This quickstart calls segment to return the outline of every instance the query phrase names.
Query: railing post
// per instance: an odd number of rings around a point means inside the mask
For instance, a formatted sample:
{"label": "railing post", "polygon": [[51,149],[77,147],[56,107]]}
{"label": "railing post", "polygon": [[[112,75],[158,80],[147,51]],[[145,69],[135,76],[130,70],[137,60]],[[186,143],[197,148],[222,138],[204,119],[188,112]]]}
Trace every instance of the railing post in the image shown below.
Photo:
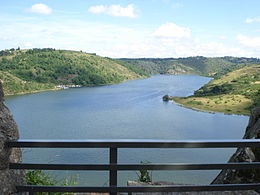
{"label": "railing post", "polygon": [[[117,170],[110,170],[109,175],[109,185],[110,187],[115,186],[113,187],[117,186]],[[110,164],[117,164],[117,148],[111,147],[110,150]],[[115,195],[118,193],[113,192],[111,193],[109,194],[111,195]]]}

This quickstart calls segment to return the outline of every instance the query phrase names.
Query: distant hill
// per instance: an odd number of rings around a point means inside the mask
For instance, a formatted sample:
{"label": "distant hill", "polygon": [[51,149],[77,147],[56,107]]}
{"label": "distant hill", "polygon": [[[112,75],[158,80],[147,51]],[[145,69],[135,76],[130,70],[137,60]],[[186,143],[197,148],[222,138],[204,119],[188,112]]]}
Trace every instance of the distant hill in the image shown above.
{"label": "distant hill", "polygon": [[85,86],[92,86],[112,84],[122,82],[128,80],[140,78],[147,76],[141,69],[130,64],[117,60],[101,57],[94,54],[90,54],[81,52],[64,50],[57,50],[49,48],[43,49],[31,49],[27,50],[13,49],[0,51],[0,78],[3,83],[5,92],[7,95],[24,93],[29,93],[33,91],[55,89],[55,85],[72,85],[70,84]]}
{"label": "distant hill", "polygon": [[50,48],[22,50],[18,49],[13,49],[0,51],[0,78],[3,83],[5,94],[9,95],[29,93],[47,90],[56,90],[58,85],[66,85],[95,86],[119,83],[128,80],[148,77],[153,74],[192,74],[215,77],[212,81],[195,92],[194,96],[188,97],[173,97],[174,100],[188,107],[195,107],[200,109],[217,111],[229,113],[248,114],[250,109],[254,106],[259,106],[260,100],[260,82],[259,73],[260,60],[256,58],[219,57],[209,58],[199,56],[195,57],[179,58],[162,58],[114,59],[97,56],[96,54],[65,50],[57,50]]}
{"label": "distant hill", "polygon": [[179,62],[178,59],[170,58],[135,58],[137,59],[131,58],[121,58],[120,60],[134,65],[134,66],[138,67],[144,71],[146,73],[151,75],[158,74],[174,74],[172,75],[179,74],[200,74],[200,71],[199,71],[194,68],[190,66],[188,66]]}
{"label": "distant hill", "polygon": [[171,97],[169,98],[187,107],[196,108],[204,110],[240,114],[249,114],[251,107],[260,106],[260,73],[259,69],[260,63],[260,59],[256,58],[234,57],[208,57],[196,56],[198,57],[176,58],[137,58],[133,59],[129,58],[122,58],[121,60],[131,64],[141,69],[146,73],[151,74],[192,74],[213,77],[213,80],[195,92],[193,96],[187,97]]}
{"label": "distant hill", "polygon": [[242,58],[232,57],[216,57],[208,58],[200,56],[195,57],[179,58],[134,58],[136,59],[130,58],[121,58],[120,60],[130,63],[137,67],[138,67],[148,74],[197,74],[205,76],[209,76],[218,77],[226,73],[246,66],[252,64],[260,64],[260,59],[254,58],[248,58],[240,57]]}
{"label": "distant hill", "polygon": [[185,97],[172,97],[173,100],[186,106],[206,110],[216,111],[228,113],[244,114],[248,114],[253,107],[260,106],[260,65],[253,65],[247,66],[230,72],[211,81],[196,91],[195,91],[193,96]]}

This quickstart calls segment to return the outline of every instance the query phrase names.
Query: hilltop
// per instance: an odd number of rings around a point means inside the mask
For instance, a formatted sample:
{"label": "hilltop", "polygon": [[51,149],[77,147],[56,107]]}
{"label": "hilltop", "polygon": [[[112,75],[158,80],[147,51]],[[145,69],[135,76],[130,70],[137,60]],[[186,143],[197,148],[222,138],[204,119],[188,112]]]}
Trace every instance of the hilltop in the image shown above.
{"label": "hilltop", "polygon": [[188,107],[201,109],[204,110],[214,111],[227,113],[244,114],[248,115],[253,107],[260,106],[260,65],[250,65],[230,72],[214,79],[210,81],[210,82],[194,92],[194,95],[187,97],[173,97],[169,98],[181,104],[182,104]]}
{"label": "hilltop", "polygon": [[10,95],[27,93],[44,90],[57,89],[56,85],[69,85],[92,86],[114,84],[128,80],[142,78],[147,76],[144,72],[137,67],[132,66],[132,65],[121,61],[82,52],[63,50],[56,50],[51,48],[22,50],[18,49],[4,50],[0,52],[0,78],[2,81],[6,95]]}

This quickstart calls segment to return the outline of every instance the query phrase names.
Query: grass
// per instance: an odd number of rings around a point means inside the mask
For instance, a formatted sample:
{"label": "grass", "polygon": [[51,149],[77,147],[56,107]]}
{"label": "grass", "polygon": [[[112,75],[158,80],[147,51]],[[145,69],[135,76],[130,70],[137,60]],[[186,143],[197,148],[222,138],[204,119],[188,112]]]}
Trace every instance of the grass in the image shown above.
{"label": "grass", "polygon": [[[75,177],[70,177],[62,179],[60,182],[54,179],[53,175],[52,175],[42,171],[43,170],[34,170],[30,171],[27,171],[25,176],[26,178],[27,185],[31,185],[46,186],[56,186],[54,185],[63,186],[73,186],[77,185],[77,178]],[[37,192],[36,195],[61,195],[66,194],[68,193],[54,192]]]}
{"label": "grass", "polygon": [[196,97],[171,97],[170,99],[189,108],[195,108],[203,110],[208,111],[222,112],[228,114],[234,114],[249,115],[250,113],[249,109],[246,109],[252,105],[252,100],[249,99],[242,95],[219,95],[217,96]]}
{"label": "grass", "polygon": [[6,71],[0,71],[0,81],[2,82],[4,90],[6,96],[22,94],[39,92],[49,90],[57,90],[57,89],[54,84],[44,83],[40,83],[29,81],[25,81],[21,79]]}
{"label": "grass", "polygon": [[241,68],[228,73],[218,78],[213,79],[207,84],[195,91],[193,96],[185,97],[170,97],[170,99],[180,104],[182,104],[186,107],[199,109],[209,111],[221,112],[229,114],[238,114],[249,115],[250,111],[253,107],[260,106],[260,65],[252,65]]}

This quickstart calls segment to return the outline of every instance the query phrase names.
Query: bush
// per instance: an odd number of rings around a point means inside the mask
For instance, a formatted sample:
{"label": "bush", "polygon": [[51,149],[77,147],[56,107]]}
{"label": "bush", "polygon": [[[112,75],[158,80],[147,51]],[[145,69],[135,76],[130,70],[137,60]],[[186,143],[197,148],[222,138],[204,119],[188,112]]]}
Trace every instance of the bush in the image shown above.
{"label": "bush", "polygon": [[[64,178],[62,182],[60,183],[54,179],[54,177],[50,174],[44,172],[40,170],[34,170],[30,171],[27,171],[26,174],[26,180],[28,185],[42,185],[51,186],[58,185],[67,186],[76,185],[77,183],[75,177]],[[37,195],[60,195],[65,193],[55,192],[38,192]]]}
{"label": "bush", "polygon": [[197,101],[193,100],[186,103],[189,104],[198,105],[202,105],[204,104],[200,101]]}
{"label": "bush", "polygon": [[[140,170],[140,172],[139,170],[140,174],[138,174],[138,182],[142,182],[147,183],[152,182],[152,179],[151,172],[150,172],[147,170]],[[142,161],[139,163],[143,164],[147,164],[151,162],[147,161]]]}

